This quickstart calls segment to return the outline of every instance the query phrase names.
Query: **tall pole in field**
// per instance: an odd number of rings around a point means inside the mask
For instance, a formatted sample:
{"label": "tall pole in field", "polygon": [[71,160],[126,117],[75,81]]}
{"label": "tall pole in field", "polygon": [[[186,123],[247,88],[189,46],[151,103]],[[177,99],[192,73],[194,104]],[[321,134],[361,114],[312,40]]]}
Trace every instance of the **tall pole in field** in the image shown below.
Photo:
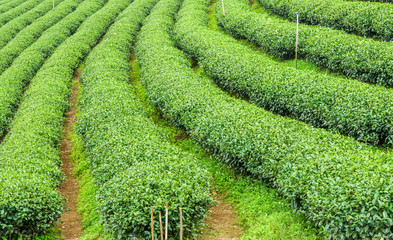
{"label": "tall pole in field", "polygon": [[166,202],[166,207],[165,222],[165,240],[168,240],[168,202]]}
{"label": "tall pole in field", "polygon": [[151,206],[151,228],[152,240],[154,240],[154,223],[153,210],[153,206]]}
{"label": "tall pole in field", "polygon": [[183,218],[182,209],[183,208],[179,207],[180,223],[180,240],[183,240]]}
{"label": "tall pole in field", "polygon": [[55,1],[53,0],[53,9],[55,6]]}
{"label": "tall pole in field", "polygon": [[225,11],[224,4],[224,0],[222,0],[222,4],[223,14],[225,17]]}
{"label": "tall pole in field", "polygon": [[299,11],[296,12],[297,16],[297,20],[296,33],[296,41],[295,56],[295,69],[297,69],[297,63],[298,47],[298,33],[299,17]]}

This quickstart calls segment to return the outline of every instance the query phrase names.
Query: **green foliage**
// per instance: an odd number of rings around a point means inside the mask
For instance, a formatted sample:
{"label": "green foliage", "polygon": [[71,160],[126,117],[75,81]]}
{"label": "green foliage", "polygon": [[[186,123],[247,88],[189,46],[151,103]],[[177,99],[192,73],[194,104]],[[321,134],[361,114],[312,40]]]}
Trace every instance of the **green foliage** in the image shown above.
{"label": "green foliage", "polygon": [[24,0],[11,0],[13,1],[9,1],[4,4],[3,3],[0,7],[0,14],[6,13],[6,12],[15,8],[19,5],[20,5],[26,1]]}
{"label": "green foliage", "polygon": [[[130,3],[126,0],[110,0],[103,8],[84,21],[77,31],[62,44],[55,51],[32,80],[28,89],[24,95],[10,130],[0,148],[0,199],[0,235],[14,240],[19,237],[26,238],[41,234],[47,229],[55,224],[64,209],[63,200],[56,188],[64,177],[59,168],[60,162],[58,144],[62,137],[63,115],[69,105],[68,101],[70,92],[69,87],[74,71],[111,24],[121,10]],[[104,2],[93,1],[96,3],[83,6],[95,9],[101,8]]]}
{"label": "green foliage", "polygon": [[[0,49],[8,43],[18,32],[49,11],[52,10],[52,0],[46,0],[41,2],[41,3],[31,10],[20,16],[10,21],[2,27],[0,29],[1,33],[0,38]],[[59,0],[54,2],[57,5],[63,1],[61,0]]]}
{"label": "green foliage", "polygon": [[[77,10],[49,29],[33,44],[22,52],[15,60],[11,66],[0,76],[0,136],[2,136],[7,130],[26,87],[30,81],[36,74],[36,73],[61,43],[74,33],[82,23],[88,17],[103,6],[106,0],[85,0],[77,9]],[[1,67],[7,67],[4,66],[11,61],[7,58],[4,65],[0,64]],[[13,57],[13,55],[8,55],[8,57]],[[57,73],[61,76],[62,72]]]}
{"label": "green foliage", "polygon": [[1,35],[0,38],[0,54],[2,57],[0,60],[0,73],[2,73],[12,62],[18,55],[33,43],[42,35],[53,30],[46,30],[61,20],[66,16],[75,10],[79,4],[83,0],[66,0],[61,3],[52,11],[35,21],[31,24],[22,30],[11,40],[8,38],[11,36]]}
{"label": "green foliage", "polygon": [[337,0],[320,0],[316,1],[312,0],[258,0],[262,6],[272,12],[292,20],[296,20],[296,12],[300,11],[299,22],[315,25],[320,25],[337,29],[341,29],[347,32],[369,37],[377,37],[390,42],[393,38],[393,6],[390,4],[383,4],[357,1],[353,2]]}
{"label": "green foliage", "polygon": [[[28,0],[16,7],[11,9],[8,11],[0,15],[0,27],[1,27],[8,22],[14,19],[20,15],[26,13],[28,11],[36,6],[42,2],[44,1],[42,0]],[[47,9],[48,8],[51,6],[47,5]]]}
{"label": "green foliage", "polygon": [[[301,24],[299,28],[300,35],[299,42],[299,56],[318,65],[336,72],[340,72],[349,77],[387,86],[393,86],[393,57],[390,53],[393,49],[393,44],[390,42],[383,42],[352,35],[345,32],[324,27]],[[237,37],[247,38],[249,40],[256,43],[265,50],[277,57],[282,58],[294,58],[295,54],[295,35],[296,23],[291,22],[266,13],[256,13],[252,11],[247,1],[241,0],[225,0],[226,16],[223,15],[221,9],[221,2],[217,2],[217,12],[219,25],[231,34]]]}
{"label": "green foliage", "polygon": [[[130,239],[134,237],[141,239],[150,239],[150,205],[154,206],[156,217],[159,210],[163,213],[166,200],[170,203],[169,228],[170,235],[174,236],[178,231],[179,216],[178,211],[179,205],[183,208],[185,227],[185,233],[190,234],[195,233],[197,227],[201,220],[205,216],[212,201],[210,195],[209,174],[197,166],[194,158],[165,142],[154,123],[146,117],[139,104],[130,81],[130,68],[128,62],[135,38],[143,20],[158,0],[137,0],[123,13],[109,30],[101,42],[92,52],[86,62],[85,69],[81,79],[83,89],[80,103],[81,116],[78,120],[77,130],[82,136],[95,184],[98,188],[96,198],[100,204],[98,210],[102,215],[105,230],[115,238],[122,239]],[[179,6],[179,1],[161,1],[146,21],[145,32],[153,23],[156,29],[160,24],[161,15],[167,14],[170,18]],[[157,216],[155,222],[155,229],[159,228]]]}
{"label": "green foliage", "polygon": [[[213,157],[186,135],[184,131],[174,127],[166,121],[166,119],[160,118],[160,112],[148,103],[148,94],[140,81],[138,72],[139,66],[133,62],[133,83],[137,90],[137,96],[143,105],[144,111],[152,118],[153,118],[161,133],[166,136],[166,140],[177,146],[182,150],[190,153],[197,159],[198,165],[207,170],[213,175],[212,184],[215,190],[220,194],[225,195],[226,201],[236,207],[236,214],[244,230],[240,238],[253,240],[258,239],[320,239],[309,222],[305,222],[304,217],[293,212],[288,201],[279,196],[277,190],[265,186],[259,181],[246,176],[239,175],[233,170]],[[187,136],[183,138],[179,138],[179,136]],[[200,240],[200,237],[195,238]]]}
{"label": "green foliage", "polygon": [[374,86],[353,80],[336,77],[305,70],[301,71],[291,68],[245,46],[229,36],[220,32],[210,30],[207,26],[206,15],[200,15],[194,14],[196,24],[190,23],[177,31],[176,41],[179,46],[193,57],[198,59],[201,66],[211,78],[224,88],[241,96],[245,96],[252,102],[278,114],[294,117],[316,127],[325,128],[353,137],[361,141],[365,141],[375,144],[393,144],[393,122],[391,117],[393,97],[393,91],[380,86]]}
{"label": "green foliage", "polygon": [[176,143],[184,149],[196,155],[203,167],[208,169],[213,175],[213,184],[216,190],[225,195],[226,199],[235,206],[237,215],[245,229],[244,233],[242,234],[241,239],[247,239],[251,240],[260,239],[296,239],[303,240],[324,238],[318,236],[314,228],[312,228],[310,223],[305,221],[303,217],[299,214],[294,213],[290,207],[290,203],[278,195],[277,190],[265,186],[259,181],[246,176],[242,176],[236,173],[224,164],[209,156],[204,150],[199,147],[190,139],[188,140],[181,140]]}
{"label": "green foliage", "polygon": [[[207,150],[213,153],[224,162],[241,171],[268,182],[290,200],[293,207],[303,213],[326,234],[333,238],[392,238],[393,234],[390,229],[393,224],[392,197],[392,154],[383,152],[377,149],[349,138],[311,127],[303,123],[275,115],[246,102],[229,97],[214,85],[209,79],[197,77],[190,67],[190,62],[181,51],[173,47],[173,42],[168,34],[168,28],[155,29],[156,34],[147,37],[142,31],[137,49],[137,55],[141,68],[141,75],[153,104],[161,110],[174,124],[187,130],[191,136]],[[178,15],[178,21],[174,28],[178,39],[182,38],[195,48],[200,48],[202,42],[209,42],[211,35],[216,33],[205,26],[207,22],[206,15],[208,2],[204,0],[186,0]],[[191,36],[198,41],[190,41]]]}
{"label": "green foliage", "polygon": [[[74,164],[73,173],[78,179],[79,192],[78,199],[78,206],[77,211],[82,215],[81,220],[83,227],[83,232],[82,236],[80,236],[79,240],[86,240],[97,239],[98,237],[102,237],[99,239],[103,239],[104,230],[100,220],[101,216],[100,212],[96,210],[99,209],[99,205],[95,197],[91,197],[96,195],[98,188],[93,183],[92,170],[90,165],[88,159],[86,152],[83,146],[83,142],[80,136],[74,132],[68,136],[72,142],[72,153],[71,158]],[[77,115],[79,118],[80,112],[78,111]],[[78,91],[81,92],[81,87],[79,87]]]}

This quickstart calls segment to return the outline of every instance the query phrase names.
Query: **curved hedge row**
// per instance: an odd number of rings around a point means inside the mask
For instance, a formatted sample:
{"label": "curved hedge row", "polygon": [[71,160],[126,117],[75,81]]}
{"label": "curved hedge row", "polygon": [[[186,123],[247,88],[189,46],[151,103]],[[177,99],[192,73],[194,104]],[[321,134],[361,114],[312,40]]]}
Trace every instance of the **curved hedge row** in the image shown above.
{"label": "curved hedge row", "polygon": [[0,14],[2,14],[8,11],[9,10],[10,10],[17,7],[19,5],[25,2],[27,0],[13,0],[15,1],[10,1],[0,6]]}
{"label": "curved hedge row", "polygon": [[1,27],[8,22],[21,15],[27,12],[34,7],[39,4],[44,0],[28,0],[16,7],[0,15],[0,27]]}
{"label": "curved hedge row", "polygon": [[195,31],[195,27],[189,26],[189,30],[182,28],[176,37],[177,43],[183,49],[196,58],[209,76],[226,89],[239,95],[249,97],[250,101],[275,113],[296,118],[316,127],[325,128],[353,137],[360,141],[365,141],[375,144],[393,144],[393,123],[392,119],[393,107],[393,91],[380,86],[376,86],[353,80],[335,77],[308,71],[300,71],[277,62],[239,43],[231,37],[220,32],[210,32],[206,25],[200,31]]}
{"label": "curved hedge row", "polygon": [[[294,206],[304,213],[319,227],[332,238],[364,239],[369,238],[393,238],[393,233],[390,228],[393,224],[392,196],[392,154],[381,151],[368,145],[357,142],[350,138],[330,133],[324,130],[316,129],[297,121],[275,115],[246,102],[230,97],[212,84],[208,78],[200,78],[191,70],[191,64],[182,52],[173,47],[174,43],[168,34],[159,33],[139,43],[137,47],[137,56],[140,63],[142,78],[152,102],[156,106],[177,125],[186,129],[195,140],[231,166],[247,172],[260,179],[270,180],[272,184],[280,190],[283,195],[291,199]],[[178,38],[183,38],[187,41],[196,36],[200,42],[208,40],[215,32],[205,27],[208,0],[186,0],[178,15],[178,21],[174,27]],[[199,46],[193,42],[189,44]]]}
{"label": "curved hedge row", "polygon": [[17,57],[13,63],[0,77],[0,136],[4,134],[8,127],[17,108],[19,102],[27,85],[47,59],[61,43],[74,33],[86,18],[102,7],[106,0],[84,0],[74,12],[49,29],[33,44],[25,50]]}
{"label": "curved hedge row", "polygon": [[[52,0],[45,0],[31,10],[20,16],[10,21],[6,24],[0,28],[1,35],[0,36],[0,50],[5,44],[3,43],[7,43],[10,40],[21,30],[30,24],[35,20],[45,14],[49,11],[52,10]],[[61,0],[57,0],[56,5],[61,2],[63,1]]]}
{"label": "curved hedge row", "polygon": [[[393,86],[393,49],[393,43],[377,41],[349,34],[341,31],[319,26],[311,26],[302,24],[299,29],[300,30],[299,47],[299,56],[304,58],[321,66],[335,71],[340,72],[349,77],[363,80],[372,83],[380,84],[386,86]],[[268,14],[261,14],[253,12],[247,2],[242,0],[225,0],[226,15],[224,16],[221,10],[221,2],[217,2],[216,8],[218,24],[233,35],[244,37],[257,44],[274,55],[281,58],[295,58],[295,35],[296,23],[286,21]]]}
{"label": "curved hedge row", "polygon": [[[37,20],[33,23],[21,31],[10,41],[7,36],[0,35],[0,73],[1,73],[10,66],[13,60],[22,52],[39,38],[43,34],[49,32],[53,32],[53,30],[46,31],[48,28],[53,26],[60,21],[75,10],[77,7],[83,0],[65,0],[58,5],[55,9]],[[70,20],[64,20],[66,22]]]}
{"label": "curved hedge row", "polygon": [[288,0],[284,1],[280,0],[257,0],[261,5],[270,11],[277,14],[290,19],[296,19],[296,11],[300,11],[299,20],[300,22],[314,25],[319,25],[341,29],[347,32],[369,37],[377,37],[387,41],[393,40],[393,6],[389,4],[385,4],[365,2],[352,2],[332,0],[321,0],[317,1],[311,0]]}
{"label": "curved hedge row", "polygon": [[[12,239],[19,237],[25,239],[44,232],[57,221],[64,209],[62,198],[56,188],[61,182],[63,175],[59,169],[60,161],[58,144],[62,137],[63,114],[69,106],[68,100],[70,93],[69,87],[74,71],[111,24],[121,10],[129,4],[129,0],[110,0],[104,7],[86,20],[74,35],[67,39],[52,55],[32,80],[30,85],[24,96],[14,120],[10,131],[0,148],[0,235]],[[104,5],[104,1],[95,1],[96,9]],[[93,9],[95,5],[84,5]]]}
{"label": "curved hedge row", "polygon": [[[143,20],[158,0],[136,0],[119,18],[109,30],[101,42],[92,52],[86,62],[82,78],[81,117],[78,121],[77,130],[82,136],[91,165],[95,183],[99,188],[97,198],[99,202],[105,228],[115,239],[150,239],[150,206],[153,205],[156,213],[165,211],[165,201],[170,202],[169,228],[169,236],[176,236],[179,222],[178,207],[181,206],[184,214],[185,232],[189,234],[195,233],[196,227],[205,216],[212,201],[210,195],[209,176],[207,171],[199,168],[192,156],[174,147],[163,138],[152,120],[146,117],[135,95],[135,91],[130,82],[130,68],[128,63],[137,32]],[[180,0],[162,0],[156,6],[146,21],[141,33],[141,45],[154,29],[162,29],[168,20],[172,20],[174,14],[180,6]],[[155,228],[159,230],[159,223],[156,216],[155,221]]]}

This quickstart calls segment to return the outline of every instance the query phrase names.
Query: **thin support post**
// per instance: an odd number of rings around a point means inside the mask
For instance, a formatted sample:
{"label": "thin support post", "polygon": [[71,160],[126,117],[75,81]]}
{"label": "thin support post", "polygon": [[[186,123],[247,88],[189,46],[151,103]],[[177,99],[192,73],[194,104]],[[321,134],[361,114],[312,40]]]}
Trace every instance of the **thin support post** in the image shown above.
{"label": "thin support post", "polygon": [[165,222],[165,240],[168,240],[168,202],[166,202],[166,207]]}
{"label": "thin support post", "polygon": [[161,240],[164,240],[163,234],[162,219],[161,211],[159,211],[159,216],[160,230]]}
{"label": "thin support post", "polygon": [[180,221],[180,240],[183,240],[183,224],[182,209],[183,208],[179,207]]}
{"label": "thin support post", "polygon": [[222,4],[223,14],[225,17],[225,9],[224,4],[224,0],[222,0]]}
{"label": "thin support post", "polygon": [[154,223],[153,210],[153,206],[151,206],[151,228],[152,240],[154,240]]}
{"label": "thin support post", "polygon": [[295,69],[297,69],[297,60],[298,56],[297,58],[298,52],[298,34],[299,18],[299,12],[296,12],[297,16],[297,20],[296,33],[296,40],[295,55]]}

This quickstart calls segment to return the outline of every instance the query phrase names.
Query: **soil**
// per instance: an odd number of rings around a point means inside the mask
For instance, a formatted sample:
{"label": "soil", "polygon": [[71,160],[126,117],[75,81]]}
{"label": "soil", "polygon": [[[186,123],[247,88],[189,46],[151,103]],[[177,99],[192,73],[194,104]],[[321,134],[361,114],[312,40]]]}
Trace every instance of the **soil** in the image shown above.
{"label": "soil", "polygon": [[65,115],[65,121],[64,126],[63,139],[60,144],[61,144],[61,149],[60,153],[63,164],[61,170],[65,174],[66,178],[59,187],[59,191],[61,192],[62,196],[68,198],[67,211],[61,216],[61,221],[58,227],[61,231],[61,237],[66,240],[77,240],[81,236],[82,232],[82,226],[79,215],[77,212],[77,201],[79,190],[78,186],[77,181],[73,176],[73,164],[70,158],[72,151],[72,145],[71,141],[68,137],[68,134],[72,132],[72,128],[76,120],[76,114],[77,110],[76,106],[76,102],[78,95],[79,77],[79,73],[76,73],[74,79],[77,83],[73,85],[72,90],[72,94],[70,98],[71,106],[69,110]]}
{"label": "soil", "polygon": [[215,200],[219,202],[217,205],[210,208],[211,212],[209,213],[207,218],[204,222],[206,226],[204,232],[201,233],[201,239],[206,240],[239,240],[242,233],[242,229],[239,224],[234,208],[230,204],[226,203],[222,196],[216,194]]}

